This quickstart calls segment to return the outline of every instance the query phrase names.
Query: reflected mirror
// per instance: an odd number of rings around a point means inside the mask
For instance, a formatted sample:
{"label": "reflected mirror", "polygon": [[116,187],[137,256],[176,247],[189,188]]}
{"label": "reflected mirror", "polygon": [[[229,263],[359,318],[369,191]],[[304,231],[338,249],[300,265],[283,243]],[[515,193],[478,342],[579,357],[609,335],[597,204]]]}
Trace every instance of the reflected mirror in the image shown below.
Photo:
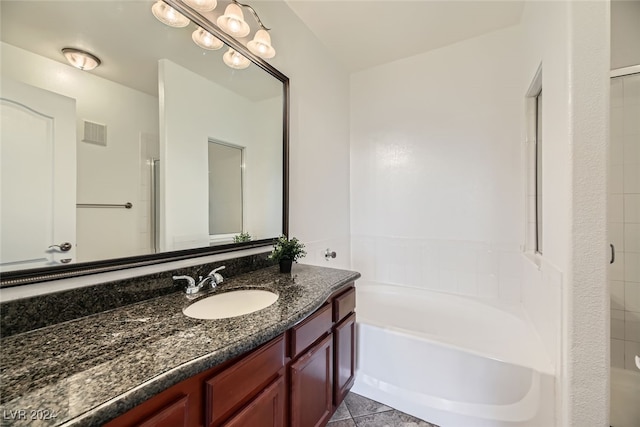
{"label": "reflected mirror", "polygon": [[[251,239],[245,246],[265,244],[286,231],[286,95],[288,79],[268,65],[253,63],[244,70],[229,68],[222,59],[228,47],[213,51],[198,46],[191,37],[200,27],[193,23],[183,28],[172,28],[159,22],[151,12],[153,1],[4,1],[0,2],[1,118],[0,268],[5,286],[7,276],[29,276],[31,270],[39,274],[136,265],[236,248],[234,241]],[[65,47],[86,51],[97,58],[98,66],[91,71],[74,68],[61,52]],[[223,10],[228,2],[219,2],[217,9]]]}

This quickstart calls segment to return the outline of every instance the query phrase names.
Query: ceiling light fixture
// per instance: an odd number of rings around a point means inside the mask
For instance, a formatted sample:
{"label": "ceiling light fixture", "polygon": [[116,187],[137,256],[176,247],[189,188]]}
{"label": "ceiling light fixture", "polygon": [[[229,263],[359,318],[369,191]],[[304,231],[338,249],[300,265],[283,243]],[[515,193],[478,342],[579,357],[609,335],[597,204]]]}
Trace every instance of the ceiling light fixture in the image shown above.
{"label": "ceiling light fixture", "polygon": [[214,10],[217,5],[217,0],[183,0],[187,5],[198,11],[203,12],[208,12]]}
{"label": "ceiling light fixture", "polygon": [[199,46],[204,49],[211,50],[217,50],[223,47],[223,42],[217,38],[207,31],[200,27],[198,27],[192,34],[192,40]]}
{"label": "ceiling light fixture", "polygon": [[79,49],[66,47],[61,50],[63,54],[69,63],[73,66],[81,70],[88,71],[93,70],[101,64],[101,60],[96,56],[88,52]]}
{"label": "ceiling light fixture", "polygon": [[181,14],[173,8],[165,3],[161,0],[157,0],[152,7],[152,13],[158,20],[166,25],[173,27],[179,28],[187,26],[190,22],[188,18]]}
{"label": "ceiling light fixture", "polygon": [[237,69],[243,69],[247,68],[250,64],[249,59],[245,57],[236,51],[232,48],[228,48],[230,49],[223,55],[223,60],[225,64],[232,68]]}

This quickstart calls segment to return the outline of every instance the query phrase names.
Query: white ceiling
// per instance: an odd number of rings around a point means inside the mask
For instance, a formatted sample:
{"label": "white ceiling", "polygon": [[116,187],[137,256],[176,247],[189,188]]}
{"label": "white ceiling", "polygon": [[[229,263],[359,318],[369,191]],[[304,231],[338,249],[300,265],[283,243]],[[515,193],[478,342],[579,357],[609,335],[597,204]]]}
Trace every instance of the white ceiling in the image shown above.
{"label": "white ceiling", "polygon": [[468,1],[449,0],[445,1],[417,0],[410,1],[378,0],[285,0],[294,12],[344,65],[350,71],[357,71],[421,53],[516,24],[520,21],[524,5],[524,1],[516,0],[486,1],[482,0]]}

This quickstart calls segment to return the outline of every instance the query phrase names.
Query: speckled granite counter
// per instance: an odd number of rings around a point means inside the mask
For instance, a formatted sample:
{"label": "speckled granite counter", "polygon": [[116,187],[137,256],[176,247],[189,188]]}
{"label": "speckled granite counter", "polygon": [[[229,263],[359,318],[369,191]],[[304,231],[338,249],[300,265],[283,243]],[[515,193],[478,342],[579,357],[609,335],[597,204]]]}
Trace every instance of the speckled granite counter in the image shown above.
{"label": "speckled granite counter", "polygon": [[356,272],[295,264],[291,275],[279,274],[277,266],[251,272],[225,281],[215,292],[224,292],[232,289],[253,288],[267,289],[279,294],[279,298],[272,306],[254,313],[234,318],[217,320],[197,320],[184,316],[182,309],[196,300],[189,301],[183,293],[176,293],[33,331],[4,338],[0,342],[0,425],[50,426],[55,425],[96,426],[116,417],[176,383],[252,349],[277,336],[313,312],[336,290],[361,276]]}

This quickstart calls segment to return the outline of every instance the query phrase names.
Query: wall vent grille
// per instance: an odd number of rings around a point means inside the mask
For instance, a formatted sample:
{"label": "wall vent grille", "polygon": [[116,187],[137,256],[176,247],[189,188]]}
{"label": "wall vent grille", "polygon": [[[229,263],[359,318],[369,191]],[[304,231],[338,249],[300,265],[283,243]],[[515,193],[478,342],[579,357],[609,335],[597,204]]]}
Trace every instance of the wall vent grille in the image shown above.
{"label": "wall vent grille", "polygon": [[85,142],[102,146],[107,146],[107,129],[106,125],[96,123],[84,120],[84,136],[82,141]]}

